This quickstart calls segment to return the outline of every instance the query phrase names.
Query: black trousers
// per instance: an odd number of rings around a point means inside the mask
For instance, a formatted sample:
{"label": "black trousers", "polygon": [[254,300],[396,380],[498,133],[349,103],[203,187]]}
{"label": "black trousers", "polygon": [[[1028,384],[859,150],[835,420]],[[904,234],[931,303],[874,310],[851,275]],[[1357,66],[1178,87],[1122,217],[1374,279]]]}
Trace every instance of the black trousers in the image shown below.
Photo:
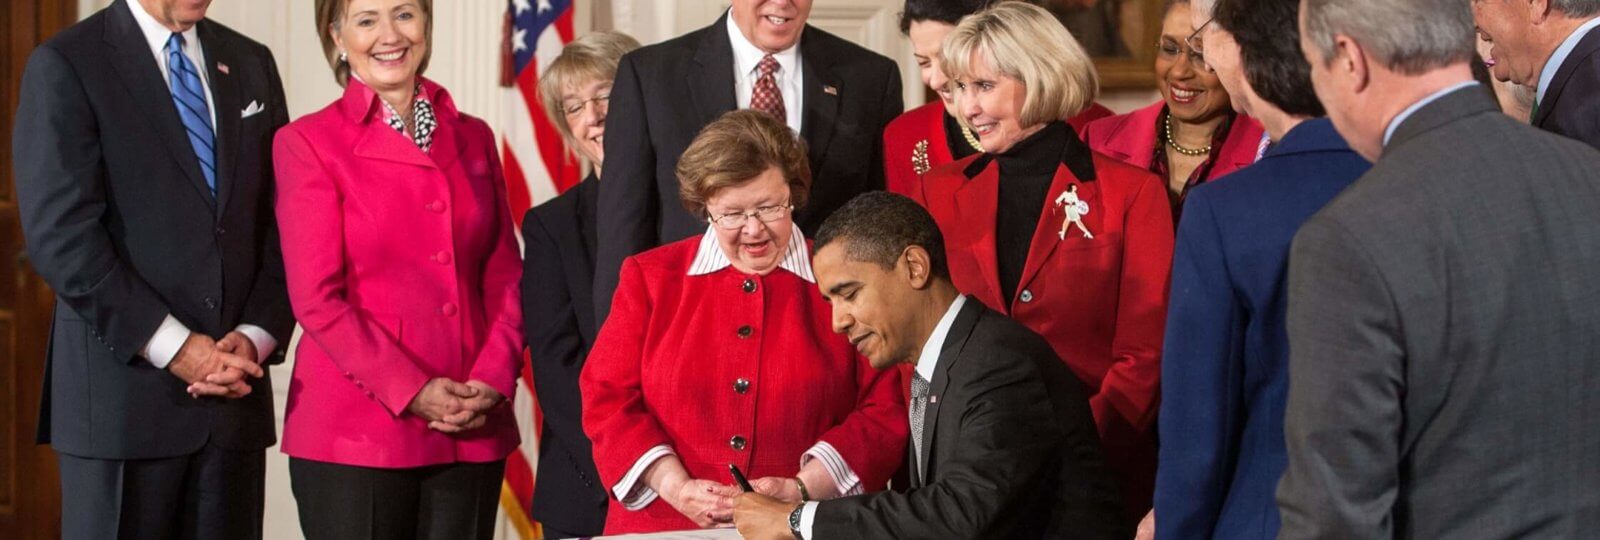
{"label": "black trousers", "polygon": [[401,469],[385,469],[336,464],[291,458],[289,463],[291,486],[297,504],[303,533],[308,540],[439,540],[492,539],[505,464],[503,460],[490,463],[460,463]]}
{"label": "black trousers", "polygon": [[66,540],[91,539],[229,539],[258,540],[262,537],[265,472],[265,450],[243,451],[224,449],[209,443],[196,453],[170,458],[131,460],[93,459],[57,452],[62,492],[62,538]]}

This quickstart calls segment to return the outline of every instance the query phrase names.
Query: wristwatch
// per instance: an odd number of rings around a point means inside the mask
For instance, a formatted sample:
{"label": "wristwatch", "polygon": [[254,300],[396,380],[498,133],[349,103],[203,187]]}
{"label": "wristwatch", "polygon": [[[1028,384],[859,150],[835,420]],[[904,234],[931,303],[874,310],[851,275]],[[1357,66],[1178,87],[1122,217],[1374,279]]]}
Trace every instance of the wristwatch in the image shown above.
{"label": "wristwatch", "polygon": [[789,524],[791,532],[795,540],[805,540],[801,531],[801,525],[803,510],[806,505],[802,504],[796,506],[789,515]]}

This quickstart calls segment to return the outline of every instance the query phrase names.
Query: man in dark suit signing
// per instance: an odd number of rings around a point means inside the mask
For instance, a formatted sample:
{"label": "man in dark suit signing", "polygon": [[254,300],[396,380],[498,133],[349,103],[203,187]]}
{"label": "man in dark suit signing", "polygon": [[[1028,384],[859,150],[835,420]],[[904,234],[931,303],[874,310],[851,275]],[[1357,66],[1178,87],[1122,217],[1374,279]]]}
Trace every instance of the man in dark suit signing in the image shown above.
{"label": "man in dark suit signing", "polygon": [[752,108],[771,112],[805,138],[814,180],[808,206],[797,211],[794,218],[808,237],[829,214],[857,194],[884,188],[881,135],[886,124],[902,112],[901,82],[896,64],[889,59],[806,24],[812,0],[733,0],[731,10],[714,24],[678,38],[636,50],[623,58],[610,96],[605,138],[606,180],[599,188],[595,297],[596,317],[604,322],[624,259],[638,252],[705,232],[706,216],[689,214],[678,200],[677,160],[701,128],[730,110]]}
{"label": "man in dark suit signing", "polygon": [[1600,148],[1600,30],[1600,0],[1471,0],[1474,18],[1482,36],[1493,45],[1491,54],[1495,62],[1495,71],[1509,76],[1511,81],[1536,90],[1531,123],[1541,129],[1579,140],[1595,148]]}
{"label": "man in dark suit signing", "polygon": [[22,82],[14,149],[19,210],[31,261],[57,294],[38,440],[52,445],[59,456],[64,538],[257,538],[261,535],[265,449],[275,442],[272,392],[261,361],[279,357],[293,327],[273,217],[271,136],[288,118],[273,57],[265,47],[204,17],[209,0],[119,0],[39,46],[28,61]]}
{"label": "man in dark suit signing", "polygon": [[816,236],[814,264],[818,286],[833,306],[833,323],[878,370],[902,363],[914,364],[907,472],[910,489],[793,505],[750,492],[736,499],[735,522],[745,539],[800,538],[1127,538],[1131,535],[1103,458],[1083,387],[1042,337],[958,292],[950,281],[941,233],[930,214],[908,197],[881,192],[859,196],[829,218]]}
{"label": "man in dark suit signing", "polygon": [[1473,22],[1468,5],[1458,0],[1306,0],[1301,11],[1302,42],[1316,90],[1340,134],[1375,166],[1304,224],[1294,239],[1289,266],[1287,326],[1290,352],[1285,434],[1289,465],[1277,491],[1283,538],[1579,538],[1600,530],[1600,397],[1600,188],[1600,153],[1575,141],[1528,127],[1502,114],[1490,95],[1472,78]]}

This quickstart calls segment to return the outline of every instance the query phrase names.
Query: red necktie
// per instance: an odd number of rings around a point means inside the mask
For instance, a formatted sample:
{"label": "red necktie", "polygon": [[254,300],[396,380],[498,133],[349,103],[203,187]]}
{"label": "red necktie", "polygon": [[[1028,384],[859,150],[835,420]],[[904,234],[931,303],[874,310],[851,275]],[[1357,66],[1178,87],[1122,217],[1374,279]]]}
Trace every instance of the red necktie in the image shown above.
{"label": "red necktie", "polygon": [[757,67],[759,75],[754,85],[749,108],[769,113],[781,121],[787,121],[786,112],[782,95],[777,85],[774,74],[779,69],[779,64],[773,56],[769,54],[762,58]]}

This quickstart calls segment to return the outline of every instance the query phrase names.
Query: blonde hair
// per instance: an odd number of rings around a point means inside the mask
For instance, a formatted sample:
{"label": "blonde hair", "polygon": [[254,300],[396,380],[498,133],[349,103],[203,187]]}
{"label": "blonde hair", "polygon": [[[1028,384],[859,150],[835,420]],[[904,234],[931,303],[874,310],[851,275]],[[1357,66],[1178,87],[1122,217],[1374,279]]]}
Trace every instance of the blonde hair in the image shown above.
{"label": "blonde hair", "polygon": [[726,113],[701,131],[681,156],[676,171],[680,184],[680,199],[686,209],[692,214],[706,218],[706,202],[719,191],[747,183],[771,168],[777,168],[784,178],[790,190],[790,203],[797,208],[804,207],[808,200],[811,177],[806,145],[786,124],[768,113],[751,109],[742,109]]}
{"label": "blonde hair", "polygon": [[[1018,81],[1025,87],[1024,101],[1019,121],[1024,127],[1071,118],[1090,106],[1097,97],[1099,90],[1098,75],[1088,54],[1059,21],[1045,9],[1023,2],[1003,2],[993,7],[964,18],[944,40],[942,48],[941,69],[952,81],[971,77],[974,71],[973,60],[975,56],[1000,74]],[[966,125],[967,119],[957,116]]]}
{"label": "blonde hair", "polygon": [[625,34],[611,31],[599,31],[582,36],[564,46],[561,53],[542,73],[538,82],[538,92],[545,113],[556,126],[568,148],[573,148],[576,143],[566,116],[561,96],[564,89],[583,85],[591,81],[611,81],[615,78],[620,58],[625,54],[641,46],[637,40]]}
{"label": "blonde hair", "polygon": [[[349,0],[316,0],[314,9],[315,13],[317,30],[326,59],[329,64],[337,83],[343,88],[347,85],[350,73],[350,65],[340,58],[337,45],[334,39],[334,32],[342,25]],[[424,16],[426,49],[417,70],[416,76],[422,76],[429,64],[433,50],[432,42],[433,0],[415,0]]]}

